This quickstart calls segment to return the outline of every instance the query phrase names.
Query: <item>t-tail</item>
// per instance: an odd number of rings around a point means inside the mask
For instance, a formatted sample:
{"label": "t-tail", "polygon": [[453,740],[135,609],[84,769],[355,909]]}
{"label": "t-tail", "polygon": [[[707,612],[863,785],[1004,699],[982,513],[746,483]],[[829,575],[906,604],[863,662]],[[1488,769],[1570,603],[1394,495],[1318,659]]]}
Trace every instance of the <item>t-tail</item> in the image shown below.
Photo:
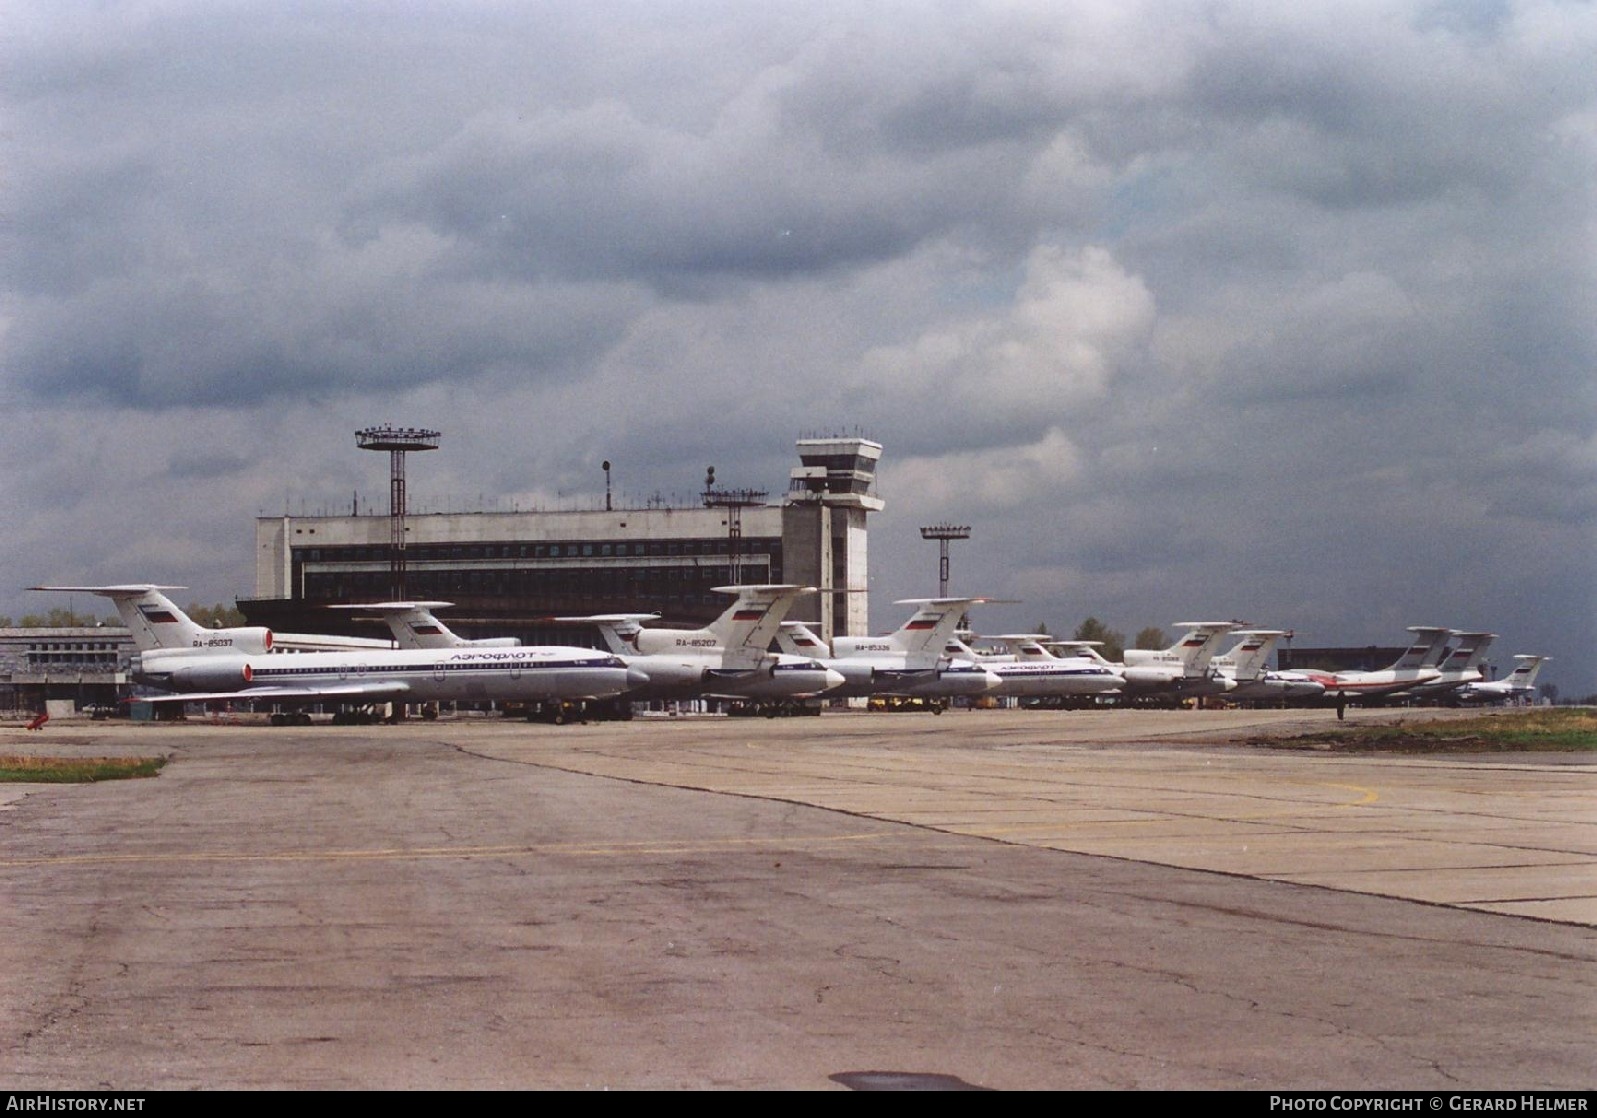
{"label": "t-tail", "polygon": [[111,600],[140,652],[183,651],[199,654],[206,653],[255,655],[271,651],[273,641],[272,631],[262,627],[205,628],[194,621],[161,591],[183,589],[183,587],[146,584],[108,586],[36,586],[29,589],[58,592],[94,594]]}
{"label": "t-tail", "polygon": [[1447,642],[1453,631],[1444,627],[1410,626],[1408,631],[1416,635],[1410,645],[1389,670],[1404,671],[1434,667],[1444,653]]}
{"label": "t-tail", "polygon": [[1048,662],[1058,658],[1046,649],[1043,642],[1053,640],[1049,634],[1000,634],[987,636],[982,639],[998,643],[1016,662]]}
{"label": "t-tail", "polygon": [[644,631],[642,622],[659,619],[659,613],[618,613],[594,615],[555,617],[550,620],[559,623],[581,623],[594,625],[598,630],[608,649],[615,654],[623,656],[639,655],[638,637]]}
{"label": "t-tail", "polygon": [[[1063,657],[1083,657],[1094,661],[1103,666],[1116,670],[1120,666],[1109,660],[1097,650],[1103,646],[1104,641],[1064,639],[1050,637],[1040,644],[1046,643],[1045,655],[1055,655]],[[1034,660],[1042,658],[1020,653],[1020,658]]]}
{"label": "t-tail", "polygon": [[1182,677],[1190,679],[1207,675],[1221,637],[1242,627],[1235,622],[1181,622],[1174,627],[1189,631],[1167,649],[1154,651],[1129,649],[1122,654],[1126,667],[1147,667],[1155,665],[1180,665]]}
{"label": "t-tail", "polygon": [[1449,636],[1458,638],[1456,644],[1439,665],[1445,673],[1449,673],[1451,678],[1458,678],[1461,674],[1475,672],[1478,679],[1480,667],[1490,646],[1497,635],[1489,632],[1453,630]]}
{"label": "t-tail", "polygon": [[1213,661],[1215,666],[1228,671],[1238,683],[1256,680],[1265,673],[1268,660],[1280,638],[1287,635],[1287,631],[1273,630],[1244,630],[1235,634],[1240,638],[1237,644],[1222,656],[1216,656]]}
{"label": "t-tail", "polygon": [[1539,655],[1518,654],[1514,656],[1516,667],[1500,681],[1467,683],[1457,694],[1460,699],[1467,702],[1516,701],[1530,698],[1534,693],[1536,679],[1544,662],[1551,657]]}
{"label": "t-tail", "polygon": [[437,618],[432,610],[450,607],[453,603],[445,601],[416,601],[412,602],[384,602],[362,605],[334,607],[379,614],[387,624],[398,647],[408,649],[427,649],[461,647],[519,647],[522,641],[516,637],[468,638],[458,635]]}
{"label": "t-tail", "polygon": [[816,592],[815,588],[795,585],[748,585],[715,588],[717,592],[737,595],[733,605],[701,632],[713,638],[720,647],[733,654],[764,654],[776,638],[782,623],[793,604],[799,596]]}
{"label": "t-tail", "polygon": [[1518,662],[1515,668],[1504,680],[1514,689],[1528,690],[1533,687],[1543,665],[1551,657],[1538,655],[1517,655],[1513,658]]}
{"label": "t-tail", "polygon": [[829,659],[833,654],[828,645],[805,622],[784,620],[778,630],[777,639],[778,647],[783,653],[815,659]]}
{"label": "t-tail", "polygon": [[645,614],[600,615],[584,618],[558,618],[565,621],[587,621],[597,624],[613,650],[621,654],[654,655],[696,649],[705,651],[720,650],[736,661],[763,661],[793,602],[801,595],[814,592],[814,588],[794,585],[751,585],[715,588],[719,592],[737,595],[733,604],[708,626],[694,630],[671,628],[645,628],[641,623],[659,615]]}
{"label": "t-tail", "polygon": [[958,630],[961,619],[972,606],[993,601],[984,597],[967,598],[923,599],[900,600],[894,604],[918,606],[915,612],[896,632],[880,637],[834,637],[833,646],[838,657],[886,652],[900,652],[907,655],[912,667],[920,660],[930,667],[940,658],[947,643]]}

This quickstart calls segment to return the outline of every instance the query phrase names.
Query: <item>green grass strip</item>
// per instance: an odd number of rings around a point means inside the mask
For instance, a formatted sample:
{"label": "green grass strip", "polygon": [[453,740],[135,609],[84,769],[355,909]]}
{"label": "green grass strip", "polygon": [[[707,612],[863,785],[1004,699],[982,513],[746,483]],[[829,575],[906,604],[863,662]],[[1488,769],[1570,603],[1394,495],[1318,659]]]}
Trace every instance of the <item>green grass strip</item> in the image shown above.
{"label": "green grass strip", "polygon": [[166,763],[166,758],[87,758],[75,759],[35,756],[0,755],[0,782],[23,783],[81,783],[155,776]]}
{"label": "green grass strip", "polygon": [[1591,708],[1543,707],[1523,710],[1509,710],[1463,718],[1428,720],[1421,712],[1389,724],[1337,727],[1291,740],[1323,742],[1339,748],[1411,751],[1597,751],[1597,711]]}

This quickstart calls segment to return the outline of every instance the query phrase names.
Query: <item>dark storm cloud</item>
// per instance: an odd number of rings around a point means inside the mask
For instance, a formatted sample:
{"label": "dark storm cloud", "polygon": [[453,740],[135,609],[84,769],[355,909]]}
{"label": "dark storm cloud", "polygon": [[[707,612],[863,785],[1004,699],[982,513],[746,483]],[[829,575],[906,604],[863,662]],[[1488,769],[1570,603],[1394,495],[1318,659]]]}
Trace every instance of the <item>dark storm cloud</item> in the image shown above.
{"label": "dark storm cloud", "polygon": [[461,266],[479,274],[527,278],[630,279],[669,289],[725,273],[759,279],[832,269],[897,255],[917,237],[885,182],[874,191],[848,168],[817,166],[810,150],[771,144],[771,136],[702,138],[648,129],[623,106],[610,102],[585,111],[526,122],[509,116],[474,120],[456,137],[409,165],[383,168],[373,210],[356,212],[355,225],[383,225],[386,219],[419,223],[455,244]]}

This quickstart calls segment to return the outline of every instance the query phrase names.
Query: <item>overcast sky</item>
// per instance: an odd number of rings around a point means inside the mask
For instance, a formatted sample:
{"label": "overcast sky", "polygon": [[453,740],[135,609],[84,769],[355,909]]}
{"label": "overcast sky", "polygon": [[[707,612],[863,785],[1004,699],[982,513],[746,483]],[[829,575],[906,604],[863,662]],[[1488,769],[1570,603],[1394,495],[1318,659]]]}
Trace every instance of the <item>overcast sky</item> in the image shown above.
{"label": "overcast sky", "polygon": [[191,587],[179,600],[226,601],[253,593],[253,517],[387,505],[387,457],[356,450],[354,430],[384,422],[441,429],[441,449],[410,459],[412,508],[593,507],[609,458],[621,500],[694,495],[712,464],[721,484],[783,490],[799,435],[858,432],[885,445],[870,551],[874,626],[897,625],[896,598],[936,593],[936,552],[917,527],[946,519],[974,530],[953,548],[953,590],[1023,600],[974,615],[983,630],[1072,629],[1090,613],[1119,630],[1228,617],[1296,630],[1298,644],[1402,644],[1412,623],[1493,629],[1500,675],[1520,651],[1556,655],[1543,676],[1569,695],[1597,691],[1597,7],[1559,0],[974,3],[680,2],[353,3],[11,0],[0,14],[0,230],[5,265],[0,377],[0,613],[18,616],[64,603],[22,588],[36,582],[158,581]]}

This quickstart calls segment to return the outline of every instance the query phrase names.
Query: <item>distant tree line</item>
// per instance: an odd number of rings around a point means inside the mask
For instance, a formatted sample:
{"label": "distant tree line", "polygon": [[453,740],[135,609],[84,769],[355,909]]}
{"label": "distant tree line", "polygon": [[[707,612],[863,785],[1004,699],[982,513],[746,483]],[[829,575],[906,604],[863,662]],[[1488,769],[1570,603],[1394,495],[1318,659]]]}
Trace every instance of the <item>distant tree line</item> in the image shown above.
{"label": "distant tree line", "polygon": [[[1098,642],[1102,645],[1098,650],[1103,657],[1111,661],[1120,661],[1127,646],[1123,632],[1111,629],[1096,617],[1090,616],[1075,628],[1073,640]],[[1131,647],[1141,650],[1159,650],[1169,647],[1171,640],[1162,629],[1155,627],[1145,627],[1137,633]]]}
{"label": "distant tree line", "polygon": [[[0,615],[0,627],[41,628],[66,628],[75,627],[122,626],[121,618],[115,614],[100,617],[66,608],[56,607],[43,614],[27,614],[15,622],[8,616]],[[229,628],[244,625],[244,617],[238,609],[218,603],[208,607],[191,602],[184,610],[197,623],[206,628]]]}

